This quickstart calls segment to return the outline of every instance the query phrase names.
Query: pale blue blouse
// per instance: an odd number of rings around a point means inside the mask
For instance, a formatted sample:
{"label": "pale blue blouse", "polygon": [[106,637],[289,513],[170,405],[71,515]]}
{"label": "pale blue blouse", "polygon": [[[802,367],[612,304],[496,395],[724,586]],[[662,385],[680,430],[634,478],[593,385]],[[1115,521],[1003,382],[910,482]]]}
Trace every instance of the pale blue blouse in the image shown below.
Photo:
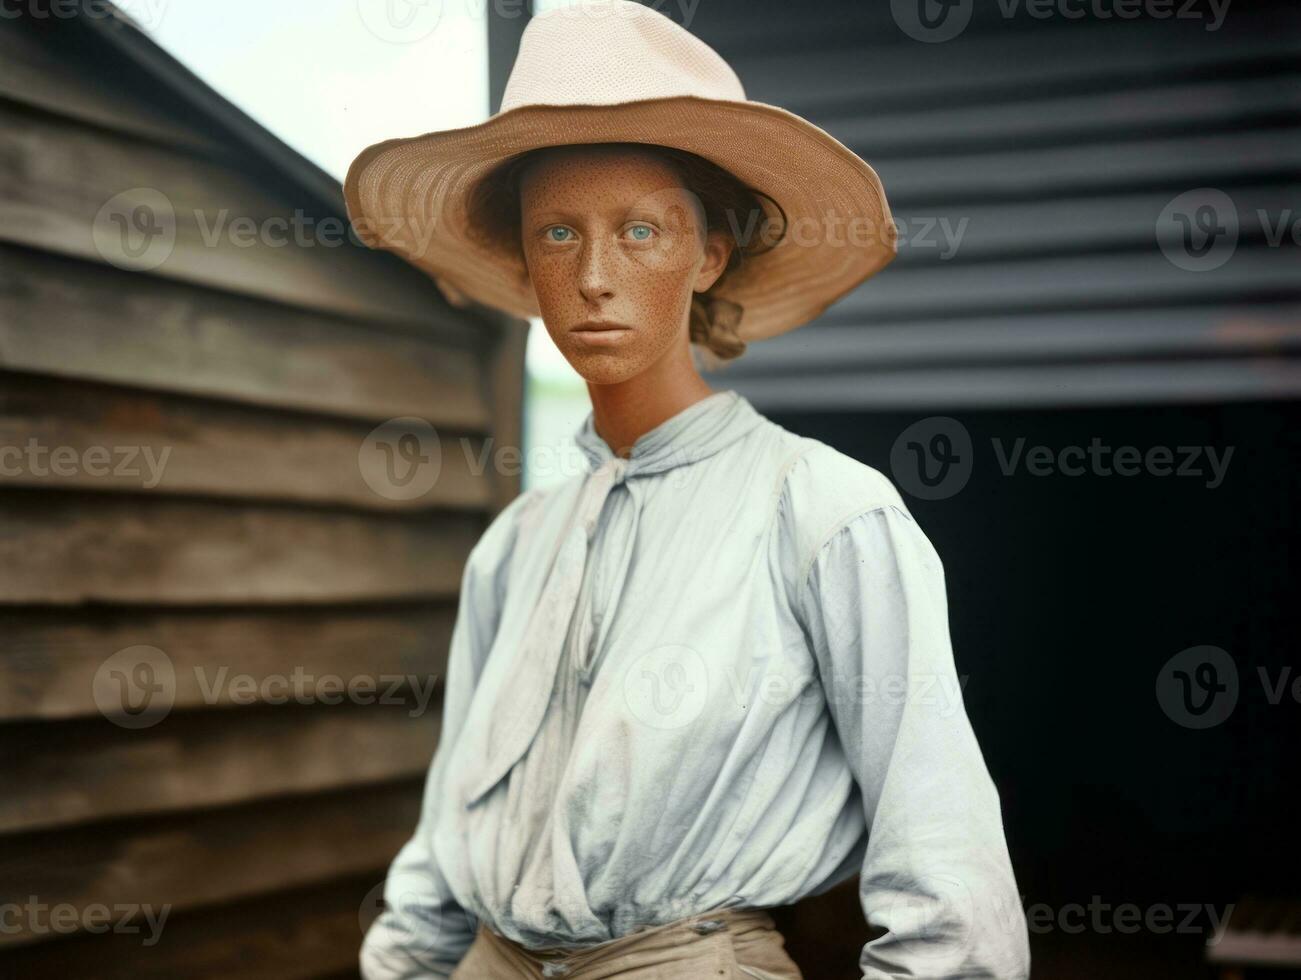
{"label": "pale blue blouse", "polygon": [[863,977],[1026,977],[1029,959],[1025,920],[1007,850],[998,797],[965,712],[950,643],[944,574],[940,559],[886,476],[822,443],[793,434],[759,414],[739,393],[723,390],[693,404],[640,437],[627,460],[614,456],[587,416],[575,437],[591,468],[555,486],[526,491],[495,518],[467,559],[449,656],[441,737],[430,768],[420,823],[389,869],[384,911],[365,937],[360,963],[366,980],[449,976],[481,924],[528,946],[589,945],[710,909],[788,905],[858,874],[864,918],[881,933],[861,949]]}

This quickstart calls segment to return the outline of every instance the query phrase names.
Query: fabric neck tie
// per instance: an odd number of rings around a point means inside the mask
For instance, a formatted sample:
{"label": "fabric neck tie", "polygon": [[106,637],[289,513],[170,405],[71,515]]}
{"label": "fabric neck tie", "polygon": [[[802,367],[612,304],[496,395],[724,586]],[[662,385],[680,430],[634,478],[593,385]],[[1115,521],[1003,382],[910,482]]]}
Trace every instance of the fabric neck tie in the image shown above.
{"label": "fabric neck tie", "polygon": [[490,744],[486,768],[471,786],[471,803],[481,797],[503,778],[527,751],[542,722],[555,684],[559,662],[583,581],[592,536],[610,491],[624,479],[629,461],[613,455],[588,476],[564,532],[528,626],[515,675],[502,690],[501,700],[494,712],[494,722],[502,727]]}

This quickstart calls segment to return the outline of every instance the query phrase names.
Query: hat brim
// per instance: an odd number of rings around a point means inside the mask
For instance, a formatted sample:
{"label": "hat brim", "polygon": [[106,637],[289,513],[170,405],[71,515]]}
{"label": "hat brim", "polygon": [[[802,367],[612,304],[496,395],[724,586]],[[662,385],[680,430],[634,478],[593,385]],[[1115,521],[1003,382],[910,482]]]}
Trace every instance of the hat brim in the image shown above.
{"label": "hat brim", "polygon": [[384,141],[365,148],[351,164],[343,186],[347,212],[359,237],[371,247],[392,251],[469,298],[522,318],[540,315],[522,257],[485,251],[466,231],[465,207],[469,191],[493,168],[514,155],[540,147],[605,142],[643,143],[683,149],[713,162],[777,202],[787,216],[787,235],[775,247],[746,259],[712,293],[744,308],[737,333],[746,341],[769,338],[808,322],[890,262],[896,256],[896,231],[879,177],[869,164],[823,130],[783,108],[755,102],[735,102],[682,96],[609,105],[524,105],[473,126]]}

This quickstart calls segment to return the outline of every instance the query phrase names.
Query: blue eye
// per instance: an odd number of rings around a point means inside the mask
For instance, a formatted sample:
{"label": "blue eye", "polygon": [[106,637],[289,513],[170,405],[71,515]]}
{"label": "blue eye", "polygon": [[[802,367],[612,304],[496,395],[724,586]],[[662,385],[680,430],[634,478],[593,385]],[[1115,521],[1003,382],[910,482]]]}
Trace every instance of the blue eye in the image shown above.
{"label": "blue eye", "polygon": [[[565,235],[569,234],[569,230],[561,226],[554,226],[548,230],[548,234],[555,232],[559,232]],[[565,241],[568,239],[562,238],[558,238],[552,237],[551,241]]]}
{"label": "blue eye", "polygon": [[[654,230],[649,225],[642,224],[633,226],[631,230],[634,234],[635,240],[640,241],[645,241],[649,239],[653,233]],[[647,233],[643,236],[637,236],[636,233],[643,231]]]}

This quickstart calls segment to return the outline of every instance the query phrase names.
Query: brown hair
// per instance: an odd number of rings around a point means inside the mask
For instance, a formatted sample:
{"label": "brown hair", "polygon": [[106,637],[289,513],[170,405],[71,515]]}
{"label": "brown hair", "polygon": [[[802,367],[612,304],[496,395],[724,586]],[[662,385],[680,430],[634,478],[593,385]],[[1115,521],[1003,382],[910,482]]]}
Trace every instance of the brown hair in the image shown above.
{"label": "brown hair", "polygon": [[[715,295],[717,289],[748,259],[774,247],[786,233],[786,217],[779,204],[768,195],[747,186],[727,170],[691,152],[652,144],[630,143],[598,143],[583,146],[637,150],[659,158],[675,169],[683,187],[696,196],[703,207],[706,231],[726,231],[734,244],[723,273],[710,289],[693,297],[689,329],[691,342],[706,350],[714,359],[710,366],[741,356],[747,345],[736,332],[744,309]],[[498,165],[476,184],[467,203],[468,227],[476,239],[487,248],[522,254],[520,187],[523,174],[542,153],[571,146],[567,144],[556,147],[541,147],[515,156]],[[780,216],[780,221],[763,206],[763,199],[771,202]]]}

